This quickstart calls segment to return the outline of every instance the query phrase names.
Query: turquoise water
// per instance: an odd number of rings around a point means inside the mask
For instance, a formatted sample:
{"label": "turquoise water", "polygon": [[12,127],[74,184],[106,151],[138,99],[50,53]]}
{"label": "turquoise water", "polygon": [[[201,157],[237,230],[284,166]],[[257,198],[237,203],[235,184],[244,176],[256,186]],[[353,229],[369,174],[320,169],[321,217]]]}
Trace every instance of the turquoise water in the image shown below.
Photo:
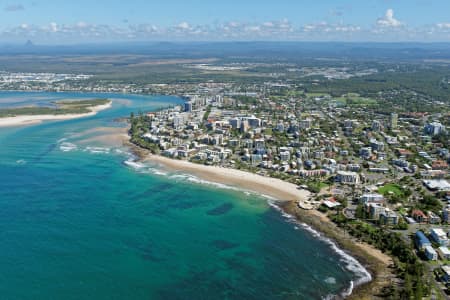
{"label": "turquoise water", "polygon": [[134,164],[126,150],[118,144],[109,141],[115,127],[124,127],[115,118],[128,116],[131,111],[149,110],[180,102],[179,98],[158,96],[153,97],[115,94],[106,95],[65,93],[36,93],[2,92],[0,96],[0,106],[28,105],[38,101],[40,106],[57,99],[76,98],[108,97],[113,100],[113,107],[92,117],[74,120],[44,123],[26,127],[0,128],[0,299],[319,299],[331,294],[338,294],[349,287],[350,281],[360,280],[366,275],[359,265],[349,257],[338,254],[330,242],[318,237],[315,233],[291,221],[269,205],[268,200],[255,195],[200,182],[193,177],[161,170],[156,166]]}

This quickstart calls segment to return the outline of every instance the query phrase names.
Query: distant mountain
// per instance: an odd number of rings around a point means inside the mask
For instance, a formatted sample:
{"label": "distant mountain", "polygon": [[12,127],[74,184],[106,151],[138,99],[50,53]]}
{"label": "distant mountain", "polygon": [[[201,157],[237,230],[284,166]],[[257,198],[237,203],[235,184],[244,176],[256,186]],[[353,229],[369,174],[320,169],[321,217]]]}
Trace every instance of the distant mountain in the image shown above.
{"label": "distant mountain", "polygon": [[450,43],[358,43],[336,42],[163,42],[135,42],[67,45],[36,45],[30,40],[21,45],[0,44],[0,55],[28,54],[41,55],[113,55],[117,54],[148,55],[156,59],[161,58],[205,58],[209,57],[222,58],[243,57],[258,60],[266,58],[275,60],[283,58],[289,60],[318,58],[345,59],[365,59],[402,60],[445,59],[450,59]]}
{"label": "distant mountain", "polygon": [[24,46],[27,48],[32,47],[34,47],[35,46],[33,42],[31,40],[27,40],[27,41]]}

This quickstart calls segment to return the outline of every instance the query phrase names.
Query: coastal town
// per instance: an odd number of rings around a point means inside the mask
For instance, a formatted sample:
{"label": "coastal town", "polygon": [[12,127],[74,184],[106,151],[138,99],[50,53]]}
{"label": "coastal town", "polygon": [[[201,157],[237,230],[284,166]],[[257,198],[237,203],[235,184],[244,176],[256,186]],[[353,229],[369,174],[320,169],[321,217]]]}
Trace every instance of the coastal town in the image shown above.
{"label": "coastal town", "polygon": [[[275,79],[259,83],[212,82],[160,84],[126,84],[91,81],[89,75],[22,73],[13,74],[2,72],[0,83],[4,89],[34,91],[70,91],[104,93],[162,94],[180,96],[179,104],[154,111],[143,111],[132,113],[129,120],[131,142],[140,148],[174,161],[175,169],[177,161],[249,172],[262,178],[271,178],[297,186],[298,192],[290,190],[279,200],[293,202],[299,211],[316,213],[317,218],[325,217],[352,236],[352,243],[365,242],[393,257],[394,277],[390,278],[378,294],[406,296],[416,294],[439,296],[448,295],[450,288],[450,182],[449,104],[407,89],[379,93],[368,96],[355,93],[336,94],[310,91],[304,84]],[[340,80],[334,77],[336,69],[320,69],[326,80]],[[194,64],[184,67],[216,70],[216,66]],[[357,72],[348,71],[348,77],[364,76]],[[406,286],[398,291],[393,285],[399,282]],[[278,190],[289,189],[280,182]],[[414,108],[419,102],[422,112]],[[320,86],[324,82],[316,81],[313,85]],[[221,68],[239,68],[233,65]],[[302,191],[309,191],[307,198]]]}
{"label": "coastal town", "polygon": [[[450,201],[449,164],[450,160],[448,127],[449,121],[448,107],[438,113],[416,113],[398,109],[389,113],[379,113],[369,105],[376,100],[350,94],[334,97],[328,94],[314,94],[302,91],[297,87],[275,82],[238,89],[231,85],[215,84],[199,85],[197,94],[184,94],[184,103],[174,107],[131,116],[131,136],[134,143],[155,153],[172,159],[188,161],[193,163],[241,170],[290,182],[311,192],[309,199],[296,200],[299,208],[305,210],[317,210],[354,234],[358,239],[374,244],[378,243],[354,228],[363,226],[368,233],[374,230],[398,236],[405,248],[411,248],[411,254],[424,263],[425,284],[419,288],[425,293],[430,293],[430,283],[435,281],[431,286],[444,294],[448,292],[450,277],[450,254],[449,245]],[[406,276],[406,284],[421,284]],[[396,263],[402,265],[402,258]]]}
{"label": "coastal town", "polygon": [[[396,88],[384,89],[376,87],[370,92],[365,91],[370,85],[348,85],[345,80],[377,74],[378,69],[361,67],[347,68],[321,67],[295,68],[295,65],[219,64],[192,63],[180,65],[181,69],[215,72],[248,72],[252,67],[281,68],[281,71],[264,73],[264,80],[242,80],[229,77],[222,82],[215,80],[191,82],[129,82],[102,80],[90,75],[76,75],[52,73],[0,73],[0,88],[6,90],[71,92],[114,93],[149,95],[171,95],[180,98],[177,105],[165,106],[153,111],[135,111],[128,117],[130,142],[149,152],[172,167],[195,171],[212,179],[218,170],[237,170],[242,173],[230,173],[228,184],[237,184],[246,176],[253,188],[290,205],[284,210],[325,233],[367,265],[375,278],[365,289],[372,295],[377,294],[380,298],[405,299],[422,295],[441,299],[450,293],[450,245],[449,241],[450,207],[450,181],[449,103],[441,100],[441,94],[418,92],[404,84]],[[383,265],[379,265],[380,260],[371,260],[358,248],[361,242],[378,251],[377,256],[383,256]],[[194,170],[193,165],[211,167],[207,169]],[[322,225],[334,224],[336,228]],[[219,175],[214,181],[222,181]]]}
{"label": "coastal town", "polygon": [[0,299],[126,299],[335,300],[450,300],[450,13],[450,0],[408,1],[379,0],[277,1],[206,1],[184,0],[152,1],[3,1],[0,7],[0,240]]}

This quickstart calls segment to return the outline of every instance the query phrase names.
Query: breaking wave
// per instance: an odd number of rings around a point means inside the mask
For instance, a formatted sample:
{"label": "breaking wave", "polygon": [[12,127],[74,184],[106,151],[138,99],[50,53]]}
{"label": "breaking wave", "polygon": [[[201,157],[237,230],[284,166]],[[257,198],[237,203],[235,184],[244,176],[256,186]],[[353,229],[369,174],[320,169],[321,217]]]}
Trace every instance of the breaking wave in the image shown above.
{"label": "breaking wave", "polygon": [[78,149],[78,146],[72,143],[68,142],[64,142],[60,143],[59,149],[64,152],[68,152],[73,151]]}
{"label": "breaking wave", "polygon": [[[307,224],[298,222],[295,217],[287,213],[278,206],[275,201],[268,201],[269,205],[270,205],[277,210],[290,222],[297,224],[307,231],[316,238],[324,242],[330,246],[332,250],[336,253],[341,257],[340,261],[344,264],[345,269],[346,269],[355,275],[357,279],[354,281],[350,281],[350,286],[340,293],[340,297],[347,297],[351,295],[354,287],[372,281],[372,276],[362,264],[352,256],[343,250],[339,248],[335,242],[329,238],[325,236]],[[332,299],[337,295],[329,295],[324,299]]]}
{"label": "breaking wave", "polygon": [[[166,176],[171,179],[175,180],[208,185],[223,189],[241,191],[248,195],[258,195],[266,199],[269,205],[275,209],[289,222],[293,223],[295,229],[299,229],[299,227],[309,232],[314,237],[328,244],[334,252],[338,254],[341,262],[348,271],[355,275],[356,279],[351,281],[348,287],[337,296],[344,297],[348,297],[353,291],[354,287],[372,281],[372,275],[353,257],[338,247],[336,243],[308,225],[307,224],[298,222],[296,218],[283,210],[276,204],[277,200],[272,197],[255,193],[251,191],[241,189],[231,186],[201,179],[195,176],[187,174],[171,173],[164,172],[159,169],[153,168],[143,163],[138,162],[136,158],[130,155],[130,158],[123,163],[141,173],[149,173],[157,175]],[[330,284],[335,284],[336,280],[335,278],[328,278],[324,281]],[[329,295],[324,299],[333,299],[338,295]]]}

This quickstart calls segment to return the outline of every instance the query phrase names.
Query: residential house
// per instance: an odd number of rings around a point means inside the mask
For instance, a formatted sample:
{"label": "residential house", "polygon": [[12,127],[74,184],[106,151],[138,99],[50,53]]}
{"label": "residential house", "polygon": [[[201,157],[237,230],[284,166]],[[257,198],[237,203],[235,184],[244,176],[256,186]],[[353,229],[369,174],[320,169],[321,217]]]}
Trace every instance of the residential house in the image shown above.
{"label": "residential house", "polygon": [[387,207],[384,212],[381,212],[379,218],[380,224],[390,226],[399,224],[398,223],[398,216],[395,212],[390,210]]}
{"label": "residential house", "polygon": [[425,235],[422,231],[417,231],[415,235],[415,241],[416,247],[420,250],[424,249],[424,247],[429,246],[431,246],[431,242],[430,241]]}
{"label": "residential house", "polygon": [[442,246],[438,248],[438,253],[441,258],[441,259],[445,260],[449,260],[450,258],[450,251],[446,246]]}
{"label": "residential house", "polygon": [[432,246],[425,246],[424,250],[425,252],[425,256],[426,256],[428,260],[437,260],[438,256],[437,252],[434,250]]}
{"label": "residential house", "polygon": [[445,232],[440,228],[432,228],[430,231],[430,235],[433,240],[437,243],[442,246],[448,246],[449,242],[449,241]]}
{"label": "residential house", "polygon": [[411,214],[412,218],[419,223],[428,223],[428,217],[420,210],[413,210]]}

